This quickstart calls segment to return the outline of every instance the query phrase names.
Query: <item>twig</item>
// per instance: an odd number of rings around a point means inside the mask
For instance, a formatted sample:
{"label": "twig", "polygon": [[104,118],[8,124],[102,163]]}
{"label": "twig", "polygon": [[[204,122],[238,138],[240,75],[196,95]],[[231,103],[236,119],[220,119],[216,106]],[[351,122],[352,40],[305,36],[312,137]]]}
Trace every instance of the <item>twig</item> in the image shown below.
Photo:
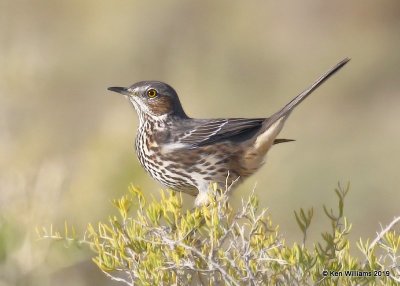
{"label": "twig", "polygon": [[380,242],[384,235],[392,229],[396,224],[400,222],[400,216],[396,218],[388,225],[388,226],[379,233],[377,233],[377,236],[371,244],[368,249],[368,251],[371,251],[375,246],[378,242]]}
{"label": "twig", "polygon": [[112,280],[119,282],[121,282],[127,285],[131,286],[132,284],[132,283],[122,278],[116,277],[101,269],[102,272],[108,277]]}

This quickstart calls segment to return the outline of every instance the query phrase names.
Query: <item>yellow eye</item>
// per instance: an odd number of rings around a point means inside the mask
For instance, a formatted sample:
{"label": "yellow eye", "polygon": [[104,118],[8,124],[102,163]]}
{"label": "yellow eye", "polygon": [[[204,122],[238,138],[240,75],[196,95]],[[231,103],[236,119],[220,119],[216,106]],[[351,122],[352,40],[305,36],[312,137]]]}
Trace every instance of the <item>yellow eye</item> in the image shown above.
{"label": "yellow eye", "polygon": [[149,98],[153,98],[157,96],[157,91],[154,89],[150,89],[147,91],[147,95]]}

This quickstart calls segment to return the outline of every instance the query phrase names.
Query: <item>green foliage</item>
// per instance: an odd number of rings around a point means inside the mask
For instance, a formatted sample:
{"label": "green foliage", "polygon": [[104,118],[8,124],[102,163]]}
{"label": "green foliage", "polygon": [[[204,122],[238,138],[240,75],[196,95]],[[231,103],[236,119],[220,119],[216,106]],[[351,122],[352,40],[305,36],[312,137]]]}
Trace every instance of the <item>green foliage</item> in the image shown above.
{"label": "green foliage", "polygon": [[330,231],[322,233],[322,241],[314,244],[311,248],[306,248],[307,233],[313,217],[313,209],[306,211],[302,209],[295,213],[296,220],[303,234],[303,243],[290,246],[286,244],[264,209],[259,210],[258,201],[254,194],[242,202],[240,210],[234,210],[229,203],[227,193],[214,187],[215,196],[210,197],[210,205],[187,210],[183,209],[181,196],[173,192],[163,192],[160,202],[153,199],[148,203],[139,189],[131,187],[129,193],[113,203],[119,212],[119,216],[111,216],[108,222],[100,222],[95,225],[89,224],[84,239],[78,239],[73,228],[65,227],[64,234],[45,229],[39,231],[40,237],[89,244],[96,256],[92,259],[104,273],[112,279],[128,285],[367,285],[397,285],[400,281],[400,236],[393,228],[400,218],[396,219],[380,233],[372,243],[360,239],[358,246],[365,258],[361,260],[351,255],[348,237],[351,227],[344,215],[344,201],[349,188],[340,186],[335,191],[338,198],[337,212],[324,206],[324,211],[331,223]]}

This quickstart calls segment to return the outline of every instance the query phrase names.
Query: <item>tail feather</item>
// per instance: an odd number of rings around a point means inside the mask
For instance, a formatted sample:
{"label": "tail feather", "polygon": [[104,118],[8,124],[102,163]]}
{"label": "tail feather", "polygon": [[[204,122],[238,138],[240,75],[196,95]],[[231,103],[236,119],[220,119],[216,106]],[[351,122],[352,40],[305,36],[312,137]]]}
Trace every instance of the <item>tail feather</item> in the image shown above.
{"label": "tail feather", "polygon": [[282,143],[291,142],[296,141],[293,139],[283,139],[283,138],[281,139],[277,138],[279,139],[275,139],[273,142],[273,146],[274,145]]}
{"label": "tail feather", "polygon": [[292,141],[289,139],[275,139],[283,127],[285,121],[288,117],[293,109],[297,106],[309,95],[330,77],[343,67],[350,59],[349,58],[345,58],[320,77],[311,85],[293,99],[280,110],[264,121],[263,125],[257,135],[253,137],[254,141],[249,142],[251,147],[249,148],[244,157],[245,165],[251,170],[258,169],[264,161],[264,157],[273,144],[277,144]]}
{"label": "tail feather", "polygon": [[321,85],[329,78],[338,71],[346,64],[350,61],[350,58],[345,58],[338,63],[321,76],[311,85],[306,89],[298,95],[287,104],[279,111],[274,114],[270,117],[268,119],[264,124],[264,130],[268,129],[272,125],[279,119],[290,114],[293,109],[297,106],[314,91]]}
{"label": "tail feather", "polygon": [[260,147],[260,152],[267,152],[270,147],[274,144],[274,140],[281,130],[283,126],[285,121],[293,109],[297,106],[323,83],[330,77],[343,67],[350,59],[349,58],[345,58],[334,66],[321,76],[311,85],[293,99],[280,110],[267,119],[263,124],[258,136],[255,135],[256,139],[254,147],[258,150]]}

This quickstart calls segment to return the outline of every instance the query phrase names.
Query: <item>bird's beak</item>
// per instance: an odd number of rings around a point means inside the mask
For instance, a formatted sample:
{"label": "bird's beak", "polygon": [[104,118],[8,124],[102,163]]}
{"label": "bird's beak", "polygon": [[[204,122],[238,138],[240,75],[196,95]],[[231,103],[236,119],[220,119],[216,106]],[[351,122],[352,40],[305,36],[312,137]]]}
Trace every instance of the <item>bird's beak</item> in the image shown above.
{"label": "bird's beak", "polygon": [[108,90],[122,94],[128,96],[132,95],[131,94],[128,90],[127,88],[123,87],[109,87]]}

